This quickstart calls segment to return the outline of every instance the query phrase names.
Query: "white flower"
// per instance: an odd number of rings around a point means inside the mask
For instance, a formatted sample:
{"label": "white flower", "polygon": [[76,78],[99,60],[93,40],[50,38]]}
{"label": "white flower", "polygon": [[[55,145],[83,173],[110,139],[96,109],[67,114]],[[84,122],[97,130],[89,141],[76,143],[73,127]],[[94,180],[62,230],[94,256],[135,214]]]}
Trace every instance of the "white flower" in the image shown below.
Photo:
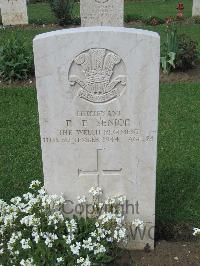
{"label": "white flower", "polygon": [[20,265],[23,266],[35,266],[34,262],[32,258],[26,260],[22,259],[20,262]]}
{"label": "white flower", "polygon": [[77,259],[77,263],[80,264],[82,265],[80,266],[90,266],[91,264],[91,263],[88,256],[87,257],[85,260],[83,257],[79,257],[81,258]]}
{"label": "white flower", "polygon": [[194,228],[193,231],[194,229],[193,235],[195,236],[200,234],[200,229],[198,228]]}
{"label": "white flower", "polygon": [[16,205],[18,205],[21,201],[22,200],[21,197],[16,197],[14,198],[13,198],[9,201],[12,203]]}
{"label": "white flower", "polygon": [[124,239],[126,235],[126,229],[124,228],[120,228],[119,231],[119,235],[120,239]]}
{"label": "white flower", "polygon": [[73,254],[75,255],[79,255],[79,251],[81,247],[81,243],[80,242],[76,242],[76,244],[71,245],[70,248]]}
{"label": "white flower", "polygon": [[23,198],[27,201],[32,200],[30,199],[34,198],[34,195],[32,193],[28,192],[29,193],[23,194]]}
{"label": "white flower", "polygon": [[63,239],[65,240],[67,245],[70,245],[71,243],[74,239],[74,235],[73,234],[69,234],[68,236],[63,235]]}
{"label": "white flower", "polygon": [[79,204],[87,203],[86,202],[86,197],[84,196],[80,197],[79,195],[77,198]]}
{"label": "white flower", "polygon": [[95,255],[101,253],[105,253],[106,251],[106,249],[103,245],[99,244],[97,245],[97,249],[94,250],[94,253]]}
{"label": "white flower", "polygon": [[77,229],[77,224],[75,220],[73,219],[71,219],[70,222],[68,221],[65,222],[68,232],[71,233],[75,232]]}
{"label": "white flower", "polygon": [[103,229],[105,228],[100,228],[100,226],[97,230],[98,234],[97,240],[100,241],[100,239],[102,239],[106,238],[107,230]]}
{"label": "white flower", "polygon": [[29,187],[30,189],[34,189],[39,188],[39,187],[41,184],[41,182],[37,180],[33,180],[35,181],[32,181]]}
{"label": "white flower", "polygon": [[17,240],[18,240],[22,237],[22,233],[19,231],[12,233],[11,237],[7,244],[7,247],[10,252],[12,252],[13,248],[13,246]]}
{"label": "white flower", "polygon": [[92,232],[91,231],[91,236],[94,237],[98,236],[97,235],[96,231]]}
{"label": "white flower", "polygon": [[122,196],[118,197],[118,199],[119,203],[123,205],[126,201],[126,196]]}
{"label": "white flower", "polygon": [[62,213],[58,211],[56,212],[55,212],[51,215],[48,217],[49,223],[48,221],[48,225],[55,225],[59,223],[60,222],[64,221],[64,217]]}
{"label": "white flower", "polygon": [[98,196],[102,194],[102,189],[99,187],[91,187],[91,189],[89,191],[90,194],[92,194],[92,196]]}
{"label": "white flower", "polygon": [[97,222],[96,221],[95,225],[98,229],[99,226],[99,223]]}
{"label": "white flower", "polygon": [[120,228],[116,228],[114,231],[114,239],[118,242],[127,240],[126,239],[126,228],[122,227]]}
{"label": "white flower", "polygon": [[12,227],[14,223],[15,219],[16,221],[17,216],[17,212],[13,211],[15,212],[11,212],[3,217],[4,226],[6,227],[7,226],[11,226]]}
{"label": "white flower", "polygon": [[87,240],[83,240],[83,245],[81,246],[85,249],[89,249],[87,250],[92,251],[94,247],[92,242],[92,238],[90,236]]}
{"label": "white flower", "polygon": [[87,257],[83,263],[82,262],[81,266],[90,266],[91,264],[91,263],[88,256]]}
{"label": "white flower", "polygon": [[101,219],[101,223],[104,224],[110,221],[110,220],[114,220],[116,216],[116,215],[110,212],[106,212],[102,214],[99,218],[100,221]]}
{"label": "white flower", "polygon": [[83,257],[79,257],[81,258],[77,259],[77,263],[83,263],[84,262],[84,258]]}
{"label": "white flower", "polygon": [[116,203],[116,199],[114,197],[112,198],[108,197],[106,201],[105,202],[106,205],[114,205]]}
{"label": "white flower", "polygon": [[38,194],[41,196],[42,196],[46,195],[46,191],[44,187],[44,186],[39,189],[41,190],[38,190]]}
{"label": "white flower", "polygon": [[42,202],[42,207],[47,208],[52,207],[50,208],[56,209],[56,207],[60,207],[65,201],[64,197],[63,196],[53,195],[47,195],[45,190],[44,187],[42,188],[38,191],[39,193],[39,197],[41,198]]}
{"label": "white flower", "polygon": [[33,231],[32,233],[32,237],[33,237],[35,242],[38,243],[40,238],[40,236],[38,232],[37,231]]}
{"label": "white flower", "polygon": [[64,262],[64,259],[62,257],[58,257],[60,258],[57,258],[57,262],[60,263],[60,262]]}
{"label": "white flower", "polygon": [[99,203],[98,205],[100,209],[103,208],[104,204],[105,203]]}
{"label": "white flower", "polygon": [[144,222],[139,219],[135,219],[132,223],[132,225],[133,225],[137,228],[143,229],[144,227]]}
{"label": "white flower", "polygon": [[40,218],[36,218],[35,215],[35,214],[27,216],[26,216],[21,219],[20,222],[23,226],[23,224],[29,227],[32,226],[36,226],[40,225]]}
{"label": "white flower", "polygon": [[45,243],[48,247],[52,247],[54,242],[54,241],[58,240],[58,236],[56,234],[47,232],[45,233],[41,233],[41,236],[45,239]]}
{"label": "white flower", "polygon": [[22,239],[20,242],[22,246],[22,249],[27,249],[31,248],[30,244],[29,246],[30,238],[27,239]]}

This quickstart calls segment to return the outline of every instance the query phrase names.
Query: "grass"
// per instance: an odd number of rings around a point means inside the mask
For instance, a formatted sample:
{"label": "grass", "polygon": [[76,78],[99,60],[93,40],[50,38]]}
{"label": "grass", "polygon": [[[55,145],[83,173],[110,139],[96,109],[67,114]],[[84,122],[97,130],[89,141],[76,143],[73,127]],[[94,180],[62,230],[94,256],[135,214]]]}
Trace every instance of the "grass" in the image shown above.
{"label": "grass", "polygon": [[[28,7],[28,11],[29,23],[42,24],[49,24],[56,23],[56,18],[52,11],[51,10],[50,5],[47,3],[38,3],[36,4],[29,4]],[[74,10],[74,14],[75,16],[79,16],[79,5],[76,5]]]}
{"label": "grass", "polygon": [[49,24],[56,23],[56,19],[49,5],[49,4],[44,3],[41,3],[37,4],[29,4],[28,7],[28,11],[29,23],[42,24]]}
{"label": "grass", "polygon": [[[152,16],[156,16],[163,19],[167,17],[172,17],[172,16],[176,17],[177,11],[176,7],[179,1],[178,0],[156,1],[142,0],[144,1],[140,1],[134,2],[135,1],[130,1],[125,4],[125,14],[130,15],[140,16],[144,18],[146,18]],[[184,16],[189,18],[192,14],[192,1],[188,0],[183,0],[184,6]]]}
{"label": "grass", "polygon": [[40,149],[40,144],[36,96],[35,90],[31,89],[15,88],[7,88],[5,89],[0,89],[0,148],[0,198],[7,200],[14,196],[25,192],[30,181],[30,180],[42,177],[42,167]]}
{"label": "grass", "polygon": [[157,219],[160,221],[193,222],[200,219],[200,210],[199,206],[200,198],[200,117],[199,109],[200,103],[200,84],[172,84],[170,85],[162,85],[160,93],[159,131],[158,148],[157,191]]}
{"label": "grass", "polygon": [[32,42],[35,36],[42,33],[54,30],[57,28],[51,29],[53,28],[44,27],[46,28],[12,28],[0,29],[0,46],[6,39],[10,38],[11,35],[16,35],[23,39],[27,44],[30,48],[32,51]]}
{"label": "grass", "polygon": [[[189,36],[194,40],[198,42],[200,49],[200,25],[194,24],[177,24],[177,29],[179,34],[185,34]],[[156,26],[144,26],[140,27],[140,28],[149,30],[158,32],[160,34],[161,38],[161,42],[162,44],[165,39],[166,33],[166,25],[160,25]]]}
{"label": "grass", "polygon": [[[200,115],[199,111],[200,101],[200,84],[186,84],[162,84],[160,90],[159,134],[158,149],[157,186],[156,217],[158,222],[186,222],[197,221],[200,217],[199,200],[200,202],[200,143]],[[0,104],[1,110],[0,123],[1,127],[0,142],[0,198],[8,200],[13,196],[20,195],[25,192],[30,181],[37,178],[42,179],[42,168],[38,119],[36,92],[35,88],[0,88]]]}

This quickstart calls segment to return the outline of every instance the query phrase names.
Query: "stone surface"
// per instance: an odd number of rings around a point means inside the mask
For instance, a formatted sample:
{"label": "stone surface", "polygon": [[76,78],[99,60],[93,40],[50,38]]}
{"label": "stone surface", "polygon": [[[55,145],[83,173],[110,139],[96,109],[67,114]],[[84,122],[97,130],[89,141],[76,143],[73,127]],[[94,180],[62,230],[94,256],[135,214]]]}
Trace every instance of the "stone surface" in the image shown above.
{"label": "stone surface", "polygon": [[[63,192],[66,199],[76,202],[77,195],[87,195],[89,188],[98,185],[103,188],[105,197],[116,195],[126,195],[129,204],[134,205],[134,209],[129,206],[127,216],[130,222],[137,217],[145,221],[145,235],[142,241],[137,235],[137,241],[129,241],[128,249],[143,249],[148,242],[152,249],[154,242],[152,238],[154,230],[155,207],[156,168],[158,108],[160,39],[157,33],[140,30],[111,27],[96,27],[84,28],[64,30],[42,34],[34,38],[34,51],[40,124],[41,140],[45,185],[49,193],[59,193]],[[65,208],[70,211],[75,206],[70,203]]]}
{"label": "stone surface", "polygon": [[124,0],[80,0],[81,25],[84,26],[116,26],[120,27],[123,26],[124,16]]}
{"label": "stone surface", "polygon": [[27,8],[26,1],[26,0],[0,0],[0,5],[2,21],[3,25],[19,25],[28,24]]}
{"label": "stone surface", "polygon": [[193,4],[192,15],[195,16],[200,16],[200,0],[193,0]]}

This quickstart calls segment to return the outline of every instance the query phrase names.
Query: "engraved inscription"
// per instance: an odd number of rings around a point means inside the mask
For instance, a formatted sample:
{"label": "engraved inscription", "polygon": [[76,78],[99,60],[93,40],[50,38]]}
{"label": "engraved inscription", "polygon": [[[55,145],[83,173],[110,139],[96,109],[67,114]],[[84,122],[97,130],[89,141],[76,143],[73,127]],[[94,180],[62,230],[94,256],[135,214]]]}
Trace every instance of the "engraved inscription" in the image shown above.
{"label": "engraved inscription", "polygon": [[97,165],[95,170],[90,170],[86,171],[84,170],[78,169],[78,177],[81,177],[87,175],[85,176],[92,175],[93,175],[97,177],[97,184],[95,185],[99,186],[100,185],[100,181],[99,179],[101,175],[118,175],[120,177],[122,172],[122,168],[113,170],[101,170],[99,164],[100,166],[100,153],[101,149],[97,149]]}
{"label": "engraved inscription", "polygon": [[124,5],[123,0],[80,0],[80,5],[81,25],[84,26],[117,26],[121,27],[123,26],[124,18]]}
{"label": "engraved inscription", "polygon": [[120,110],[114,109],[116,110],[83,110],[77,110],[74,117],[67,118],[63,123],[62,127],[57,128],[54,134],[47,135],[42,137],[43,143],[48,144],[60,143],[64,144],[73,145],[82,143],[86,144],[97,143],[101,145],[108,143],[118,145],[129,142],[131,144],[140,143],[144,143],[148,145],[154,143],[156,134],[156,130],[152,129],[145,130],[140,127],[140,123],[137,122],[137,116],[133,118],[128,117],[122,114]]}
{"label": "engraved inscription", "polygon": [[125,65],[121,57],[111,51],[104,49],[93,48],[83,52],[76,57],[72,63],[69,72],[69,81],[72,89],[76,89],[78,97],[93,103],[106,103],[120,96],[124,91],[126,87],[127,80],[126,71]]}

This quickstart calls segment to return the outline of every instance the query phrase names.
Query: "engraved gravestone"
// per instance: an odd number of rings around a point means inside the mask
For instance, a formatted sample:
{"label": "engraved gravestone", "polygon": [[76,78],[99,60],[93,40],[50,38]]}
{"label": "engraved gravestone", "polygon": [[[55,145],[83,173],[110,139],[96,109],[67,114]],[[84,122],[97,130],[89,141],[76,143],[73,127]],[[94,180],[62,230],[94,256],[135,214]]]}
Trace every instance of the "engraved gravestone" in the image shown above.
{"label": "engraved gravestone", "polygon": [[200,0],[193,0],[193,4],[192,15],[195,16],[200,16]]}
{"label": "engraved gravestone", "polygon": [[84,26],[97,26],[101,25],[102,26],[123,26],[124,10],[124,0],[80,0],[81,25]]}
{"label": "engraved gravestone", "polygon": [[0,5],[2,21],[3,25],[21,25],[28,24],[27,7],[26,0],[0,0]]}
{"label": "engraved gravestone", "polygon": [[[143,249],[147,242],[152,249],[154,245],[153,237],[155,221],[155,199],[158,109],[160,40],[157,33],[142,30],[113,27],[84,27],[74,29],[62,30],[39,35],[34,40],[34,55],[36,74],[43,166],[45,185],[49,193],[62,193],[71,202],[77,202],[77,196],[87,195],[89,189],[93,186],[99,186],[103,189],[105,197],[117,195],[126,195],[129,204],[133,206],[138,201],[138,212],[132,208],[127,208],[127,218],[130,222],[137,217],[145,222],[144,237],[140,238],[138,234],[135,241],[131,233],[127,249]],[[71,203],[66,205],[68,211],[74,210],[75,206]]]}

